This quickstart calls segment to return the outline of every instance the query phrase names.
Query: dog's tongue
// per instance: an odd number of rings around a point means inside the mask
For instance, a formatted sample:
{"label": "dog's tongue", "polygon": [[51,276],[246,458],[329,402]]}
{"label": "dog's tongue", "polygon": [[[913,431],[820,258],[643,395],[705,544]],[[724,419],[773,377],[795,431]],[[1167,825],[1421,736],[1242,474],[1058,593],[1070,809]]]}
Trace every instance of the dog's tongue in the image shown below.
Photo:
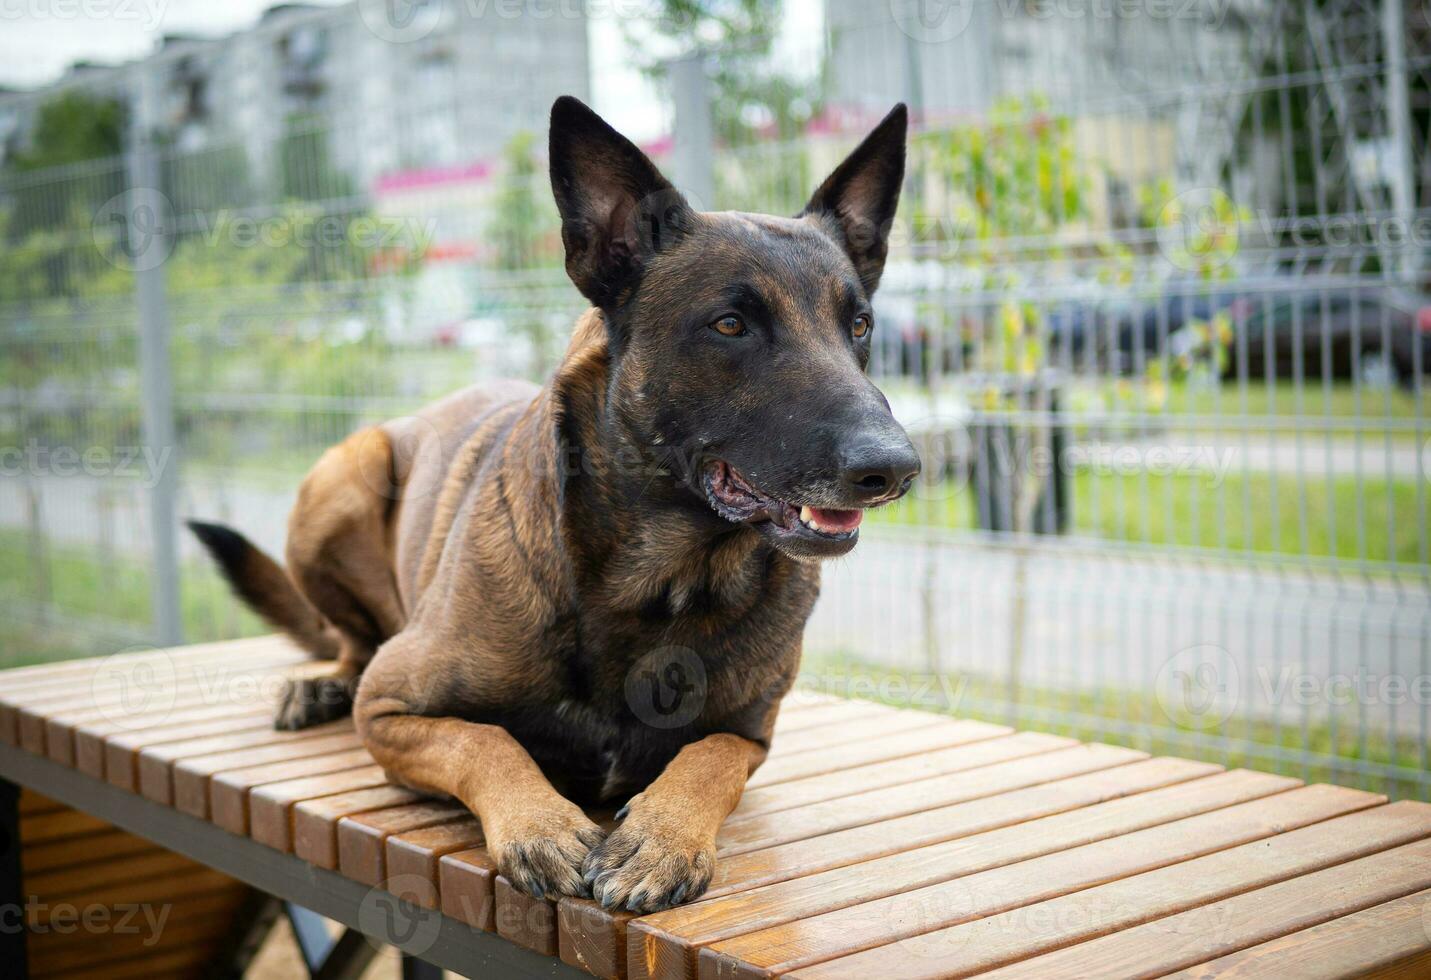
{"label": "dog's tongue", "polygon": [[811,516],[819,525],[822,530],[840,533],[847,532],[858,527],[861,523],[864,511],[857,509],[833,509],[811,508]]}

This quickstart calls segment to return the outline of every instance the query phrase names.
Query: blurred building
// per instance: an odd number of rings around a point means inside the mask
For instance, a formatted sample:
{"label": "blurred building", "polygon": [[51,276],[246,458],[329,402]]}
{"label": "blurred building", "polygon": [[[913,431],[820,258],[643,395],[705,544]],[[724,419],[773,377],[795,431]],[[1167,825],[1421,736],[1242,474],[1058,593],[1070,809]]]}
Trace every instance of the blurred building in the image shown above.
{"label": "blurred building", "polygon": [[[1173,4],[1124,4],[1094,0],[895,0],[883,5],[855,0],[825,0],[831,60],[831,114],[866,123],[900,99],[907,103],[927,128],[985,121],[1002,106],[1018,106],[1016,116],[1042,106],[1073,121],[1079,158],[1101,163],[1091,179],[1102,188],[1092,201],[1094,225],[1132,223],[1137,188],[1156,178],[1176,175],[1184,186],[1218,187],[1229,170],[1244,191],[1256,183],[1263,169],[1258,146],[1239,145],[1239,124],[1253,95],[1250,85],[1237,91],[1237,82],[1256,78],[1272,38],[1266,30],[1268,0],[1194,0]],[[1227,91],[1224,99],[1198,97],[1209,89]]]}
{"label": "blurred building", "polygon": [[135,63],[111,67],[77,66],[60,81],[41,90],[0,93],[0,147],[21,148],[39,105],[61,91],[79,88],[102,97],[131,98],[139,72],[157,72],[159,128],[180,152],[192,153],[219,146],[243,146],[256,175],[271,170],[285,134],[298,131],[326,133],[328,161],[366,189],[378,178],[418,166],[453,166],[494,156],[514,133],[544,118],[554,97],[564,93],[588,96],[587,24],[581,4],[556,7],[550,16],[535,16],[527,5],[429,3],[401,3],[403,20],[388,23],[380,5],[351,3],[335,7],[288,4],[272,7],[253,28],[219,39],[167,36],[152,56]]}

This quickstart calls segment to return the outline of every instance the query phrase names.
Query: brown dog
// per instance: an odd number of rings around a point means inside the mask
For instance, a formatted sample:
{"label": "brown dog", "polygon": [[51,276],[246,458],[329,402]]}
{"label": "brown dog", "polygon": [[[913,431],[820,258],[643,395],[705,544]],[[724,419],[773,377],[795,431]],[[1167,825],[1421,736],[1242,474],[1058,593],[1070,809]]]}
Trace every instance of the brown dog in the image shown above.
{"label": "brown dog", "polygon": [[[315,654],[337,658],[333,676],[295,685],[278,718],[279,727],[297,728],[353,711],[365,743],[394,779],[424,791],[456,797],[480,816],[490,850],[510,882],[532,894],[593,894],[606,906],[652,911],[699,896],[713,875],[716,831],[768,750],[776,708],[797,674],[802,631],[819,589],[816,559],[846,553],[855,543],[863,509],[898,498],[919,470],[919,457],[864,371],[874,327],[869,303],[881,274],[903,173],[906,114],[901,105],[830,175],[798,218],[693,211],[640,151],[574,98],[562,98],[551,111],[550,160],[570,278],[594,306],[578,323],[565,359],[545,388],[510,382],[457,393],[416,416],[359,432],[325,454],[303,483],[289,526],[286,572],[226,527],[193,524],[241,596]],[[608,837],[573,801],[628,801]]]}

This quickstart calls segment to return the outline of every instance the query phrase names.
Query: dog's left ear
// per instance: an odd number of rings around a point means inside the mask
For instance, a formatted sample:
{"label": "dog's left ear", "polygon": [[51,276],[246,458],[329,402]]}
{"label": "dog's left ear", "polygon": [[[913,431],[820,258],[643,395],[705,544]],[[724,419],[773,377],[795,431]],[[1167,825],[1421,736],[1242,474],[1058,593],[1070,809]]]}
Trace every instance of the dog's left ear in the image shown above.
{"label": "dog's left ear", "polygon": [[550,180],[561,219],[567,271],[574,284],[597,307],[607,309],[619,303],[636,284],[649,260],[688,229],[695,213],[644,153],[577,98],[563,95],[552,105],[549,139]]}
{"label": "dog's left ear", "polygon": [[854,264],[867,292],[872,294],[880,281],[888,249],[888,239],[896,211],[904,173],[908,109],[900,102],[816,190],[800,217],[811,215],[823,218],[829,231],[844,247]]}

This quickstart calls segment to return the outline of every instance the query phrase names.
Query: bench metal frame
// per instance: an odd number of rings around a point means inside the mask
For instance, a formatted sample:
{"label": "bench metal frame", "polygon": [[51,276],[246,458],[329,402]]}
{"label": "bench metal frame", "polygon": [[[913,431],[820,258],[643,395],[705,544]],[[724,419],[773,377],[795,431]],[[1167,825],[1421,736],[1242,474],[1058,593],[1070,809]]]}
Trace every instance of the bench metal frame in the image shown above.
{"label": "bench metal frame", "polygon": [[[586,978],[590,975],[558,960],[521,948],[498,936],[381,893],[383,915],[373,915],[375,889],[190,816],[12,746],[0,744],[0,805],[15,792],[3,782],[24,786],[226,874],[268,894],[338,922],[377,941],[403,950],[405,976],[431,976],[433,966],[471,977]],[[13,846],[0,852],[0,903],[12,900],[11,892],[20,892],[18,832]],[[24,934],[19,932],[19,961],[10,957],[10,937],[0,931],[0,948],[9,963],[23,962]],[[0,806],[0,835],[7,833],[17,811],[12,800],[10,807]]]}

